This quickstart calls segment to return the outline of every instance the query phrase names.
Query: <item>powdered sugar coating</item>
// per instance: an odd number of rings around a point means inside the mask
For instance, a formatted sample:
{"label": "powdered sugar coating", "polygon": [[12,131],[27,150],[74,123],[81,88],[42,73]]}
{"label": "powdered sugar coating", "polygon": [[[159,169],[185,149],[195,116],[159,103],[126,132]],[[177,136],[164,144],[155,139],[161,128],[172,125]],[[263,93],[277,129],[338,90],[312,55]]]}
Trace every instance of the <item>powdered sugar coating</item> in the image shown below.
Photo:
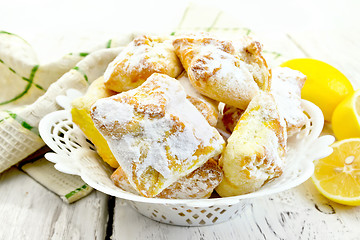
{"label": "powdered sugar coating", "polygon": [[187,94],[187,98],[201,113],[206,119],[210,125],[214,127],[216,126],[219,114],[218,107],[218,102],[203,95],[198,92],[191,84],[187,76],[186,72],[182,72],[184,73],[177,78],[185,90]]}
{"label": "powdered sugar coating", "polygon": [[272,92],[279,109],[286,121],[288,130],[288,134],[291,135],[299,131],[306,123],[307,118],[301,106],[301,89],[305,83],[306,77],[305,75],[298,71],[287,68],[277,67],[272,70],[272,83],[271,92]]}
{"label": "powdered sugar coating", "polygon": [[110,63],[104,74],[105,85],[110,89],[119,92],[129,90],[139,86],[153,73],[163,73],[173,77],[175,77],[179,75],[183,69],[181,64],[174,51],[171,40],[166,37],[147,36],[145,35],[136,38]]}
{"label": "powdered sugar coating", "polygon": [[[254,80],[252,75],[248,69],[244,67],[246,63],[243,63],[233,55],[222,51],[209,45],[202,48],[201,53],[193,59],[191,66],[188,71],[189,76],[192,80],[195,86],[200,86],[203,88],[209,88],[213,89],[210,97],[220,101],[220,99],[224,102],[232,102],[239,97],[248,103],[259,90],[258,86]],[[223,96],[225,92],[227,95]]]}
{"label": "powdered sugar coating", "polygon": [[206,34],[192,34],[179,37],[173,42],[176,52],[189,76],[191,84],[201,93],[211,98],[242,109],[245,109],[253,97],[261,90],[268,90],[270,83],[270,73],[265,60],[261,55],[261,45],[254,41],[237,41],[225,40]]}
{"label": "powdered sugar coating", "polygon": [[231,133],[234,129],[237,123],[241,116],[244,112],[244,110],[240,109],[227,105],[225,105],[223,109],[223,113],[221,119],[221,120],[226,130]]}
{"label": "powdered sugar coating", "polygon": [[286,149],[286,141],[287,137],[286,130],[286,124],[278,110],[274,98],[269,93],[261,92],[252,100],[244,113],[241,117],[232,134],[228,140],[228,144],[220,160],[220,164],[224,171],[224,179],[217,189],[217,191],[222,197],[243,194],[255,191],[261,187],[265,182],[281,175],[285,163],[284,160]]}
{"label": "powdered sugar coating", "polygon": [[[186,98],[186,94],[178,81],[162,74],[153,74],[142,86],[106,99],[99,100],[93,105],[92,117],[96,126],[108,142],[113,154],[128,177],[130,184],[144,196],[151,197],[156,195],[171,184],[199,167],[210,158],[219,154],[223,150],[224,141],[216,130],[210,126],[202,115]],[[109,113],[112,109],[116,109],[116,113]]]}
{"label": "powdered sugar coating", "polygon": [[271,72],[270,72],[266,61],[262,54],[262,44],[248,36],[244,35],[232,41],[235,51],[236,55],[245,63],[248,70],[252,75],[255,81],[261,90],[268,91],[270,90],[271,80],[270,81],[271,76]]}
{"label": "powdered sugar coating", "polygon": [[[301,72],[287,68],[279,67],[272,69],[272,81],[271,92],[274,97],[280,113],[284,118],[286,122],[287,127],[287,131],[288,137],[299,131],[306,124],[307,118],[302,108],[301,103],[301,90],[306,80],[306,76],[301,73]],[[241,115],[244,111],[240,109],[227,105],[226,105],[224,109],[224,113],[222,118],[222,122],[228,131],[232,132]]]}
{"label": "powdered sugar coating", "polygon": [[[201,198],[208,198],[211,194],[216,186],[221,182],[223,175],[222,171],[217,164],[216,160],[210,159],[207,162],[197,169],[186,176],[183,177],[169,186],[156,196],[158,198],[176,199]],[[126,191],[130,192],[134,194],[138,194],[134,188],[130,184],[124,172],[120,167],[112,174],[111,178],[115,184],[117,186]]]}

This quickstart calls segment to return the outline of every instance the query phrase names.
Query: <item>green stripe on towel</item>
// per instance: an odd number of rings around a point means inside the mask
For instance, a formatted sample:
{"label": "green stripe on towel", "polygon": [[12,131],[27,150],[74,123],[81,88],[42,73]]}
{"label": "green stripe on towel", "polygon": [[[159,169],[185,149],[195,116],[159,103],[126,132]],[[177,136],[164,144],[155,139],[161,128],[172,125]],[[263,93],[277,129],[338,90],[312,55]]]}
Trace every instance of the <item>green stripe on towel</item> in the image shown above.
{"label": "green stripe on towel", "polygon": [[[32,126],[23,119],[17,115],[17,114],[7,110],[3,111],[7,113],[8,113],[9,117],[7,117],[7,118],[11,117],[12,118],[20,124],[26,129],[30,131],[39,136],[40,136],[39,132],[37,127]],[[6,118],[4,118],[0,120],[0,123],[6,119]]]}
{"label": "green stripe on towel", "polygon": [[88,82],[88,78],[86,74],[85,75],[85,71],[84,73],[78,66],[76,66],[72,69],[76,70],[81,73],[86,81],[87,82]]}
{"label": "green stripe on towel", "polygon": [[79,56],[84,57],[85,57],[90,54],[86,52],[81,52],[80,51]]}
{"label": "green stripe on towel", "polygon": [[[21,77],[22,80],[29,82],[30,82],[30,79],[25,77],[22,77],[12,68],[6,65],[4,61],[1,59],[0,58],[0,63],[4,64],[9,70],[10,71],[17,75]],[[44,90],[44,88],[37,84],[33,83],[31,83],[35,85],[34,86],[41,90]]]}
{"label": "green stripe on towel", "polygon": [[110,39],[107,43],[106,48],[111,48],[112,39]]}
{"label": "green stripe on towel", "polygon": [[0,31],[0,34],[5,34],[17,36],[18,35],[5,31]]}
{"label": "green stripe on towel", "polygon": [[65,198],[68,199],[70,198],[79,192],[88,188],[88,186],[89,185],[85,184],[84,185],[79,188],[78,188],[71,192],[65,195]]}
{"label": "green stripe on towel", "polygon": [[9,100],[2,102],[0,102],[0,105],[4,105],[12,102],[15,101],[25,95],[29,90],[33,84],[33,81],[35,74],[39,67],[39,65],[35,65],[31,71],[30,78],[29,76],[28,83],[23,91],[24,92],[22,92],[13,98]]}

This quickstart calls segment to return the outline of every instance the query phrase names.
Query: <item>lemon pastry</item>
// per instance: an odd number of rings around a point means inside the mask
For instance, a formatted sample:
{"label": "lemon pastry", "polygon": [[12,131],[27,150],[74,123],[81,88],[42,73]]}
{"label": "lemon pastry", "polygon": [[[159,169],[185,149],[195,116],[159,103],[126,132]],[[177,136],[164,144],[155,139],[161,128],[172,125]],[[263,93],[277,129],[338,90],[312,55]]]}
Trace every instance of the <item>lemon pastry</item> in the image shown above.
{"label": "lemon pastry", "polygon": [[284,164],[284,158],[286,151],[286,142],[287,138],[286,131],[286,123],[279,113],[273,96],[270,93],[262,92],[255,96],[244,113],[241,117],[228,141],[228,143],[220,159],[220,165],[224,173],[224,179],[216,189],[220,196],[225,197],[239,195],[249,193],[257,190],[266,182],[281,175]]}
{"label": "lemon pastry", "polygon": [[[215,160],[209,159],[206,163],[189,174],[181,178],[177,181],[172,184],[156,196],[157,198],[178,199],[184,199],[193,198],[197,199],[210,197],[211,194],[216,186],[221,182],[223,175],[222,171]],[[126,191],[136,194],[138,194],[134,188],[130,184],[124,172],[120,166],[112,175],[111,178],[115,185]]]}
{"label": "lemon pastry", "polygon": [[[286,122],[287,130],[287,135],[290,136],[297,132],[306,124],[307,118],[305,114],[301,105],[301,90],[306,80],[306,76],[301,73],[301,72],[287,68],[277,67],[272,70],[272,81],[271,92],[274,97],[276,102],[278,106],[279,111],[284,118]],[[222,121],[226,129],[230,132],[232,132],[238,120],[240,119],[241,115],[244,111],[240,109],[227,105],[224,106]]]}
{"label": "lemon pastry", "polygon": [[191,34],[176,38],[173,42],[175,50],[188,74],[191,84],[203,95],[241,109],[245,109],[253,97],[261,90],[269,90],[270,84],[270,72],[264,59],[261,54],[261,46],[258,42],[245,38],[234,41],[226,40],[221,40],[206,34]]}
{"label": "lemon pastry", "polygon": [[289,68],[278,67],[273,69],[273,77],[271,91],[277,103],[280,112],[283,116],[287,125],[287,129],[288,137],[299,131],[305,125],[308,118],[303,111],[301,104],[301,90],[306,80],[306,76],[300,72]]}
{"label": "lemon pastry", "polygon": [[232,41],[235,49],[235,53],[240,60],[246,63],[247,70],[249,70],[260,89],[265,91],[269,91],[271,86],[271,70],[268,66],[266,61],[262,54],[262,47],[261,43],[248,36],[245,35],[241,37]]}
{"label": "lemon pastry", "polygon": [[219,114],[218,106],[218,102],[205,96],[200,94],[191,84],[187,76],[187,74],[185,71],[177,78],[181,84],[184,88],[186,93],[187,93],[187,98],[200,112],[206,119],[210,125],[214,127],[216,126]]}
{"label": "lemon pastry", "polygon": [[112,153],[105,139],[96,128],[90,116],[90,112],[91,106],[95,101],[102,98],[109,97],[117,93],[106,88],[104,84],[103,77],[100,77],[91,84],[88,89],[85,95],[79,98],[75,99],[72,103],[71,116],[72,114],[72,120],[82,131],[85,135],[95,146],[98,153],[104,161],[114,168],[117,168],[119,165]]}
{"label": "lemon pastry", "polygon": [[91,115],[96,127],[107,141],[112,152],[128,178],[131,185],[142,195],[148,197],[154,197],[170,185],[193,171],[202,165],[209,159],[220,154],[224,147],[224,141],[216,129],[210,126],[201,114],[186,98],[186,93],[178,81],[164,74],[155,73],[138,88],[107,98],[100,99],[92,105]]}
{"label": "lemon pastry", "polygon": [[104,79],[106,87],[112,90],[119,92],[130,90],[141,85],[152,73],[161,73],[169,75],[171,77],[177,77],[183,70],[181,63],[175,53],[170,40],[166,38],[149,36],[144,35],[135,39],[116,57],[114,61],[110,63],[104,74]]}
{"label": "lemon pastry", "polygon": [[233,107],[229,105],[225,105],[223,109],[223,113],[221,119],[221,120],[226,130],[230,132],[231,133],[234,129],[237,123],[241,116],[244,112],[244,110]]}

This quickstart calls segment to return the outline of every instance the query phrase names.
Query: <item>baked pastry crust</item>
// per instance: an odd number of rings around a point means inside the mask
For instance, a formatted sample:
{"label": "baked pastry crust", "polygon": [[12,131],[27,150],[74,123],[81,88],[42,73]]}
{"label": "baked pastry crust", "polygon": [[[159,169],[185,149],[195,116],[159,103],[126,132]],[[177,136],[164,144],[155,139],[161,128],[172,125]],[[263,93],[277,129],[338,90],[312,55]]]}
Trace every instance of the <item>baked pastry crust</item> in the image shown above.
{"label": "baked pastry crust", "polygon": [[127,176],[130,183],[140,194],[146,197],[154,197],[170,185],[182,177],[187,175],[202,165],[209,159],[220,154],[224,147],[224,141],[216,129],[210,126],[201,114],[186,98],[186,94],[178,81],[166,75],[155,73],[143,84],[136,89],[121,93],[112,97],[98,100],[92,107],[91,116],[97,128],[107,141],[112,152]]}
{"label": "baked pastry crust", "polygon": [[72,103],[71,116],[72,114],[72,120],[82,131],[85,135],[95,146],[98,153],[104,161],[114,168],[120,167],[112,153],[106,141],[100,133],[96,128],[90,116],[90,110],[93,103],[99,99],[108,97],[112,96],[117,93],[106,88],[104,84],[103,77],[100,77],[91,84],[88,89],[85,95],[79,98],[75,99]]}
{"label": "baked pastry crust", "polygon": [[139,86],[149,77],[154,73],[161,73],[169,75],[171,77],[177,77],[182,72],[183,68],[178,58],[175,53],[170,39],[163,37],[155,37],[144,35],[135,39],[116,57],[114,61],[110,63],[104,74],[104,79],[106,87],[112,90],[119,92],[130,90]]}
{"label": "baked pastry crust", "polygon": [[301,90],[306,80],[306,76],[300,72],[289,68],[278,67],[273,69],[273,77],[271,91],[277,103],[280,112],[283,116],[287,125],[287,129],[288,137],[300,131],[301,129],[306,123],[308,119],[303,110],[301,103]]}
{"label": "baked pastry crust", "polygon": [[244,112],[244,110],[240,109],[237,108],[229,105],[225,105],[223,109],[223,113],[221,119],[222,122],[226,130],[231,133],[234,129],[238,122],[241,116]]}
{"label": "baked pastry crust", "polygon": [[284,165],[284,158],[286,151],[286,142],[287,138],[285,122],[278,110],[273,96],[270,93],[262,92],[255,96],[244,113],[241,117],[228,141],[228,143],[220,159],[220,165],[224,173],[224,179],[216,189],[220,196],[225,197],[244,194],[256,191],[266,182],[281,175]]}
{"label": "baked pastry crust", "polygon": [[[182,177],[177,181],[169,186],[156,196],[157,198],[176,199],[187,199],[191,198],[198,199],[211,197],[210,196],[216,186],[221,182],[223,175],[222,171],[215,160],[209,159],[206,163],[186,176]],[[126,175],[122,169],[118,168],[111,176],[111,178],[116,186],[117,186],[123,190],[136,194],[138,194],[127,179]]]}
{"label": "baked pastry crust", "polygon": [[261,90],[265,91],[269,91],[271,86],[271,70],[268,66],[266,61],[262,54],[262,47],[261,43],[255,40],[248,36],[243,36],[243,37],[236,39],[232,41],[234,45],[236,54],[239,58],[241,60],[247,64],[247,68],[251,73],[255,81]]}
{"label": "baked pastry crust", "polygon": [[178,80],[184,88],[186,93],[187,93],[187,98],[199,111],[206,119],[211,126],[215,127],[217,124],[218,119],[219,115],[218,105],[219,103],[215,100],[209,98],[199,93],[191,84],[187,76],[187,74],[185,71],[177,78]]}
{"label": "baked pastry crust", "polygon": [[83,96],[76,99],[72,101],[71,105],[73,108],[80,109],[84,109],[88,111],[86,112],[90,112],[91,106],[91,105],[99,99],[109,97],[114,95],[118,93],[116,92],[115,92],[105,87],[104,83],[104,79],[103,76],[101,76],[90,84],[86,92]]}
{"label": "baked pastry crust", "polygon": [[[302,127],[306,124],[308,118],[303,111],[301,104],[301,90],[306,80],[306,76],[301,73],[301,72],[287,68],[277,67],[272,70],[272,81],[271,92],[274,97],[277,104],[280,113],[284,118],[286,122],[287,130],[287,135],[290,136],[300,131]],[[240,109],[227,105],[225,105],[223,112],[222,121],[226,129],[230,132],[232,132],[237,123],[244,111]]]}
{"label": "baked pastry crust", "polygon": [[261,90],[269,90],[270,86],[270,78],[271,74],[264,59],[261,54],[261,45],[247,37],[235,41],[225,40],[221,40],[207,34],[190,34],[176,38],[173,43],[176,52],[188,74],[191,84],[202,94],[208,97],[225,103],[238,108],[245,109],[253,97]]}

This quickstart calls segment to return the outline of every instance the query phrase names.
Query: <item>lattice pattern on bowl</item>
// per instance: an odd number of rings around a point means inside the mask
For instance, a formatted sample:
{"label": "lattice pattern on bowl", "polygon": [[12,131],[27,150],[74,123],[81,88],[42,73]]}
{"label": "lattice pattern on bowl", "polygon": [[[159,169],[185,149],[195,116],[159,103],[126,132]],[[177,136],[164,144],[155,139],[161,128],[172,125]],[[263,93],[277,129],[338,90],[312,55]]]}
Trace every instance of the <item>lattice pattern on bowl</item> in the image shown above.
{"label": "lattice pattern on bowl", "polygon": [[226,221],[235,217],[240,214],[241,214],[247,203],[247,200],[243,200],[237,204],[231,205],[215,205],[209,206],[205,208],[201,207],[192,207],[188,205],[184,205],[178,204],[170,205],[147,203],[141,203],[133,201],[127,201],[129,205],[145,216],[146,216],[156,221],[165,223],[169,224],[185,226],[202,226],[220,223]]}
{"label": "lattice pattern on bowl", "polygon": [[[116,187],[109,178],[114,169],[104,163],[95,151],[93,146],[86,138],[78,127],[72,123],[69,109],[53,112],[42,119],[39,126],[40,133],[44,141],[54,152],[46,154],[46,158],[55,163],[55,167],[60,171],[81,176],[84,181],[92,187],[104,193],[124,199],[131,206],[142,214],[157,221],[170,224],[188,226],[196,226],[209,225],[225,221],[241,213],[248,199],[280,192],[294,187],[306,181],[312,174],[314,170],[313,160],[324,157],[331,154],[332,150],[329,146],[335,139],[331,136],[319,136],[322,130],[324,120],[320,109],[313,104],[304,100],[302,104],[309,118],[308,124],[299,133],[288,140],[288,151],[286,159],[287,163],[282,176],[266,184],[259,190],[253,193],[234,197],[203,199],[167,199],[147,198],[126,192]],[[67,96],[60,98],[59,104],[68,106],[69,99],[79,95],[70,90]]]}

